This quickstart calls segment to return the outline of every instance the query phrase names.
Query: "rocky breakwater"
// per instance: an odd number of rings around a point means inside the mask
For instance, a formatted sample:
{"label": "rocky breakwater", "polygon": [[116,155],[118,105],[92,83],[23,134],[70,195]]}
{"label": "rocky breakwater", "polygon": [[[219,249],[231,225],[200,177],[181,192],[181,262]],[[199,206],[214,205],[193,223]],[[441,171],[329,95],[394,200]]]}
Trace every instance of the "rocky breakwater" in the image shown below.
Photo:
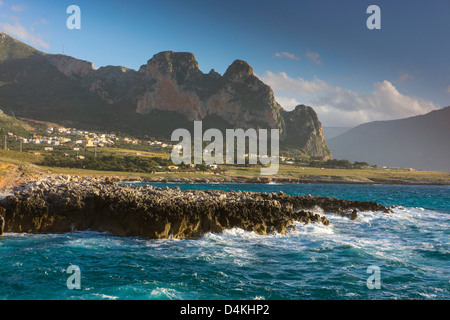
{"label": "rocky breakwater", "polygon": [[357,210],[389,211],[389,209],[372,202],[359,202],[323,197],[296,197],[287,195],[282,192],[276,193],[260,193],[233,191],[226,192],[217,190],[198,191],[188,190],[181,191],[179,187],[169,188],[159,188],[148,186],[121,185],[107,179],[62,177],[57,177],[27,184],[10,196],[0,201],[0,210],[1,222],[4,232],[33,233],[62,233],[89,230],[112,233],[118,236],[140,236],[154,239],[171,238],[197,238],[209,232],[220,233],[226,229],[239,228],[263,235],[275,232],[284,234],[295,227],[294,221],[306,223],[321,223],[329,225],[327,217],[309,211],[317,205],[327,213],[337,213],[355,219]]}

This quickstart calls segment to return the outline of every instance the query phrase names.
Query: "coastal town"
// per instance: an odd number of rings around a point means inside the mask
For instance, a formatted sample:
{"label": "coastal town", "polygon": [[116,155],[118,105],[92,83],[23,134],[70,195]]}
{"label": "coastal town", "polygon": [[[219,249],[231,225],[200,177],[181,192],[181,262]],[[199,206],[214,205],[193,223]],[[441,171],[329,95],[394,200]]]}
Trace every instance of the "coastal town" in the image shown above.
{"label": "coastal town", "polygon": [[8,140],[13,140],[19,143],[27,144],[59,146],[64,145],[69,145],[71,144],[86,147],[99,147],[112,146],[119,142],[121,142],[133,145],[137,145],[141,143],[145,143],[149,146],[170,149],[174,146],[157,140],[151,141],[144,141],[129,137],[118,138],[115,134],[107,133],[99,133],[81,130],[73,128],[55,127],[49,127],[45,130],[45,134],[39,135],[35,133],[31,134],[30,137],[23,137],[10,132],[6,134]]}
{"label": "coastal town", "polygon": [[[16,143],[16,150],[22,152],[28,146],[27,150],[36,155],[43,155],[58,151],[66,157],[76,157],[77,159],[84,160],[86,156],[81,154],[84,151],[97,153],[97,148],[114,148],[119,148],[128,147],[131,149],[141,149],[151,151],[157,150],[165,155],[169,155],[172,150],[180,146],[156,139],[144,140],[129,136],[119,136],[113,133],[106,133],[83,130],[75,128],[67,128],[61,127],[48,127],[39,133],[30,133],[27,137],[16,134],[12,132],[7,132],[2,139],[3,140],[2,149],[7,150],[11,150],[11,143]],[[285,165],[295,165],[298,161],[293,156],[279,155],[279,162]],[[381,169],[415,171],[415,168],[405,168],[382,166]],[[214,164],[207,164],[205,168],[214,170],[218,169],[218,165]],[[244,155],[247,160],[253,156],[259,158],[257,154],[253,155],[247,153]],[[178,170],[179,166],[171,165],[166,168],[172,170]],[[361,163],[360,167],[368,168],[371,166],[367,163]],[[194,168],[199,167],[195,164],[188,166]],[[139,156],[142,154],[136,151],[134,155]],[[211,152],[206,147],[205,152]],[[162,169],[159,165],[158,169]],[[68,152],[69,150],[74,152]]]}

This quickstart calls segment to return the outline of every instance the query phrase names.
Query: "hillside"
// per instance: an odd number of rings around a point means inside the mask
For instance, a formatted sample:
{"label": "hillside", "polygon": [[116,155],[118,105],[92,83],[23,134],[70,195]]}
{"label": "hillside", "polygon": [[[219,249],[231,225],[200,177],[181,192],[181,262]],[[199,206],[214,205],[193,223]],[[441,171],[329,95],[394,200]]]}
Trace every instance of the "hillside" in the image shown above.
{"label": "hillside", "polygon": [[11,37],[0,31],[0,63],[9,60],[19,59],[26,58],[34,54],[42,54],[41,52]]}
{"label": "hillside", "polygon": [[450,136],[450,106],[439,110],[433,111],[427,114],[404,119],[387,121],[379,121],[363,124],[337,137],[328,140],[328,144],[335,158],[346,159],[353,161],[364,161],[381,166],[387,166],[432,171],[450,171],[450,150],[449,146]]}
{"label": "hillside", "polygon": [[[6,115],[1,109],[0,111],[0,135],[3,135],[9,133],[20,136],[28,136],[30,132],[34,131],[33,127],[32,127],[24,122],[21,121],[16,119],[12,116]],[[4,137],[0,137],[2,140],[3,138]]]}
{"label": "hillside", "polygon": [[[25,54],[27,45],[15,46],[8,52],[8,59],[0,61],[0,104],[8,114],[12,111],[18,117],[58,123],[66,126],[97,130],[121,132],[132,135],[168,138],[176,128],[192,128],[194,120],[203,120],[203,128],[255,128],[280,129],[281,144],[294,147],[303,155],[327,160],[331,155],[323,135],[322,126],[313,108],[301,105],[291,112],[284,111],[275,99],[272,89],[255,76],[253,70],[247,62],[240,60],[234,61],[222,76],[213,70],[206,74],[201,71],[193,53],[169,51],[158,53],[137,71],[118,66],[111,66],[95,69],[92,63],[63,55],[39,54]],[[18,41],[4,34],[1,46]]]}

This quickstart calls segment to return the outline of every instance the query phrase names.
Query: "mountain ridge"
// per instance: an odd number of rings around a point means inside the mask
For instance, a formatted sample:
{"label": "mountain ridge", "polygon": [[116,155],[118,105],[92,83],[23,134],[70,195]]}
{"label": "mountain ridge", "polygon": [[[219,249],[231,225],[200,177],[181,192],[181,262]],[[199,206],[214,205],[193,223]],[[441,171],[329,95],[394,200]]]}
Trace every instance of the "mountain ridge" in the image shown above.
{"label": "mountain ridge", "polygon": [[[278,103],[271,88],[256,77],[251,66],[243,60],[235,60],[222,75],[212,70],[208,73],[202,73],[194,54],[187,52],[164,51],[156,54],[136,71],[120,66],[108,66],[95,69],[91,62],[77,59],[69,56],[48,54],[25,50],[28,46],[18,44],[9,51],[8,58],[0,62],[0,107],[8,111],[13,111],[19,116],[95,129],[108,129],[134,134],[169,138],[172,131],[178,128],[191,128],[194,120],[204,121],[204,128],[268,128],[280,130],[281,143],[297,148],[302,156],[329,159],[331,154],[323,135],[322,126],[313,108],[302,105],[290,112],[284,110]],[[17,57],[12,57],[14,48],[18,48]],[[3,41],[10,43],[18,40]],[[291,122],[287,126],[286,118]]]}
{"label": "mountain ridge", "polygon": [[0,52],[0,63],[4,61],[15,59],[19,59],[28,57],[34,54],[38,54],[43,55],[44,53],[30,46],[25,44],[10,36],[0,30],[0,48],[3,48]]}
{"label": "mountain ridge", "polygon": [[450,148],[447,147],[450,140],[450,107],[446,107],[425,114],[402,119],[382,121],[376,121],[360,125],[343,134],[328,140],[328,145],[336,158],[343,158],[353,161],[366,161],[375,165],[420,169],[418,170],[450,171],[450,165],[447,161],[450,157]]}

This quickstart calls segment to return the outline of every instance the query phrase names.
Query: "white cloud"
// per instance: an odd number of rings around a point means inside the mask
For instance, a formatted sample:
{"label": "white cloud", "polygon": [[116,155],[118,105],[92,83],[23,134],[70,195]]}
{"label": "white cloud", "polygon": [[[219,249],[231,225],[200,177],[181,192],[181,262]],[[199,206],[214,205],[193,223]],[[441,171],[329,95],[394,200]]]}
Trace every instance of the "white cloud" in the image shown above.
{"label": "white cloud", "polygon": [[276,99],[285,110],[292,110],[296,105],[303,104],[312,106],[318,114],[323,126],[338,126],[349,127],[372,121],[397,119],[424,114],[439,108],[433,102],[420,98],[401,94],[393,84],[387,80],[375,83],[371,93],[362,93],[337,87],[317,78],[311,81],[300,78],[292,78],[283,72],[277,74],[267,71],[260,77],[262,81],[271,86],[275,93]]}
{"label": "white cloud", "polygon": [[23,11],[26,7],[22,5],[13,5],[12,7],[11,5],[11,10],[16,11],[14,12],[19,12]]}
{"label": "white cloud", "polygon": [[43,18],[42,18],[38,20],[37,20],[32,24],[30,28],[33,32],[35,31],[35,27],[41,24],[48,24],[49,22],[49,21]]}
{"label": "white cloud", "polygon": [[289,77],[285,72],[281,72],[277,74],[275,74],[270,71],[267,71],[259,78],[268,85],[274,90],[278,90],[289,93],[309,93],[322,91],[328,88],[328,84],[324,81],[317,79],[312,80],[314,81],[307,81],[300,77],[296,79]]}
{"label": "white cloud", "polygon": [[329,126],[352,126],[371,121],[382,120],[388,120],[404,118],[416,115],[424,114],[439,108],[433,102],[416,97],[412,97],[401,94],[391,82],[386,81],[374,83],[374,90],[370,93],[360,93],[336,87],[321,97],[313,99],[311,103],[318,113],[322,121]]}
{"label": "white cloud", "polygon": [[318,53],[314,52],[313,52],[308,49],[305,55],[308,58],[314,63],[318,65],[322,65],[322,61],[320,59],[320,55]]}
{"label": "white cloud", "polygon": [[299,60],[299,58],[292,53],[286,52],[278,52],[273,56],[281,58],[287,58],[295,60]]}
{"label": "white cloud", "polygon": [[0,6],[2,6],[4,4],[2,0],[0,0]]}
{"label": "white cloud", "polygon": [[416,78],[412,75],[405,72],[401,72],[400,76],[395,80],[393,81],[396,83],[401,83],[406,82],[406,81],[415,79]]}
{"label": "white cloud", "polygon": [[41,47],[48,49],[50,48],[50,45],[46,42],[40,37],[35,35],[30,32],[23,26],[19,23],[17,22],[13,25],[9,23],[0,23],[0,27],[2,31],[14,37],[17,37],[24,41],[28,41],[31,45]]}
{"label": "white cloud", "polygon": [[286,111],[291,111],[297,106],[302,104],[301,102],[294,98],[282,96],[278,96],[277,95],[276,100]]}

